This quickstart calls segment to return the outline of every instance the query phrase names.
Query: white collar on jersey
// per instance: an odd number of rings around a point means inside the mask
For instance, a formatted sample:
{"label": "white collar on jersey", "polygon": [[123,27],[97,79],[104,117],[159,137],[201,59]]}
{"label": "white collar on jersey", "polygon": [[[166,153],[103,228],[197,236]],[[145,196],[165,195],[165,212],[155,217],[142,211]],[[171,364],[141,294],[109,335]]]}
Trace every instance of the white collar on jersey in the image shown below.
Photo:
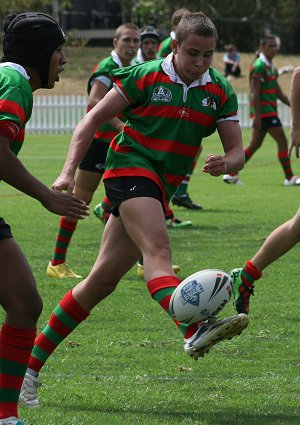
{"label": "white collar on jersey", "polygon": [[[111,53],[111,55],[115,63],[116,62],[118,64],[119,68],[123,68],[124,67],[119,56],[114,49]],[[131,61],[130,65],[134,65],[134,63],[135,62]]]}
{"label": "white collar on jersey", "polygon": [[176,36],[175,31],[171,31],[170,34],[171,38],[174,39],[175,39]]}
{"label": "white collar on jersey", "polygon": [[[173,53],[170,53],[165,59],[162,64],[162,68],[164,72],[168,75],[173,82],[181,84],[186,85],[181,79],[177,73],[176,72],[173,63]],[[192,87],[203,86],[207,84],[208,83],[212,82],[212,80],[209,73],[208,69],[201,77],[199,80],[196,80],[191,83],[188,87]]]}
{"label": "white collar on jersey", "polygon": [[0,68],[9,67],[13,68],[14,69],[20,73],[26,80],[29,80],[30,78],[26,72],[26,71],[23,66],[20,65],[12,62],[5,62],[0,64]]}
{"label": "white collar on jersey", "polygon": [[263,62],[268,66],[272,68],[273,70],[274,66],[266,57],[262,52],[261,54],[260,52],[259,57],[261,60]]}

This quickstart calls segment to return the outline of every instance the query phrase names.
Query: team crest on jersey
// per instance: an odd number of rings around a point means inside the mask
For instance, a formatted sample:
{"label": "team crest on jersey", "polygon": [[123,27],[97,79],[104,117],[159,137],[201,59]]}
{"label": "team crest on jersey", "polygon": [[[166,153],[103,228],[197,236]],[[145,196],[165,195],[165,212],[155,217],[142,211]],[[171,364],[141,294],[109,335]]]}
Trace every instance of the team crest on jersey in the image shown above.
{"label": "team crest on jersey", "polygon": [[153,91],[151,100],[154,101],[170,102],[172,98],[172,93],[166,88],[162,86],[158,86],[160,87],[156,87]]}
{"label": "team crest on jersey", "polygon": [[195,280],[193,280],[189,282],[181,289],[181,294],[180,298],[183,304],[191,304],[197,306],[199,305],[200,295],[204,290],[200,283]]}
{"label": "team crest on jersey", "polygon": [[208,97],[202,100],[202,106],[207,107],[209,107],[213,109],[214,110],[218,109],[217,108],[216,103],[212,97]]}

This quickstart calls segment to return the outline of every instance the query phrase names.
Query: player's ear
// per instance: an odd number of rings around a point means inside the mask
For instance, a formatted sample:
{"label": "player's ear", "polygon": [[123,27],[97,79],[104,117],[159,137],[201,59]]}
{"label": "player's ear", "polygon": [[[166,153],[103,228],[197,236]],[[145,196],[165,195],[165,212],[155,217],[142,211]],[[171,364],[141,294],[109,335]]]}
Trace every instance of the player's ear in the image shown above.
{"label": "player's ear", "polygon": [[178,43],[176,39],[172,39],[172,43],[171,45],[173,53],[175,53],[176,55],[177,51]]}
{"label": "player's ear", "polygon": [[114,49],[116,47],[117,43],[117,38],[113,38],[113,43]]}

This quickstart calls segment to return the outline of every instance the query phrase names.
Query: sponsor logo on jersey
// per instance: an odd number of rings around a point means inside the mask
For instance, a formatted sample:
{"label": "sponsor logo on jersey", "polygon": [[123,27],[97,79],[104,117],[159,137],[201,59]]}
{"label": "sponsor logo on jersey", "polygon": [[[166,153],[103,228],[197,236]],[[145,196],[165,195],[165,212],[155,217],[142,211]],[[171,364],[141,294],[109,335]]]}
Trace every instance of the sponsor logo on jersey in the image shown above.
{"label": "sponsor logo on jersey", "polygon": [[172,94],[170,90],[162,86],[158,86],[160,87],[156,87],[153,91],[151,100],[155,102],[158,101],[166,102],[170,102],[172,98]]}
{"label": "sponsor logo on jersey", "polygon": [[189,282],[181,289],[181,294],[180,298],[182,302],[184,305],[188,303],[189,304],[197,306],[199,305],[200,295],[204,290],[200,283],[195,280],[193,280]]}
{"label": "sponsor logo on jersey", "polygon": [[179,111],[179,115],[183,118],[188,118],[189,116],[189,112],[184,108],[180,110]]}
{"label": "sponsor logo on jersey", "polygon": [[211,109],[216,110],[217,108],[216,103],[212,97],[207,97],[202,100],[202,106],[206,107],[210,107]]}

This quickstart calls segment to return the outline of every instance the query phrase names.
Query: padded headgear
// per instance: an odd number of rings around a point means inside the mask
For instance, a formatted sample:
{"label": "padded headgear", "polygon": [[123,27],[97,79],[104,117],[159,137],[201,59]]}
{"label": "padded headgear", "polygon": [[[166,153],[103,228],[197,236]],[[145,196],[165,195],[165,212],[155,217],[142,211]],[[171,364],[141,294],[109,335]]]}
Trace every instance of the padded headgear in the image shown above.
{"label": "padded headgear", "polygon": [[154,27],[152,26],[147,26],[141,30],[140,34],[141,40],[141,44],[145,39],[150,38],[154,39],[158,42],[156,43],[159,43],[160,37],[158,33]]}
{"label": "padded headgear", "polygon": [[42,87],[47,88],[48,84],[50,60],[53,52],[57,47],[65,43],[65,36],[63,31],[54,18],[46,14],[37,12],[29,12],[17,15],[9,22],[4,24],[3,53],[2,63],[8,61],[17,63],[23,66],[31,66],[36,70],[41,80]]}

